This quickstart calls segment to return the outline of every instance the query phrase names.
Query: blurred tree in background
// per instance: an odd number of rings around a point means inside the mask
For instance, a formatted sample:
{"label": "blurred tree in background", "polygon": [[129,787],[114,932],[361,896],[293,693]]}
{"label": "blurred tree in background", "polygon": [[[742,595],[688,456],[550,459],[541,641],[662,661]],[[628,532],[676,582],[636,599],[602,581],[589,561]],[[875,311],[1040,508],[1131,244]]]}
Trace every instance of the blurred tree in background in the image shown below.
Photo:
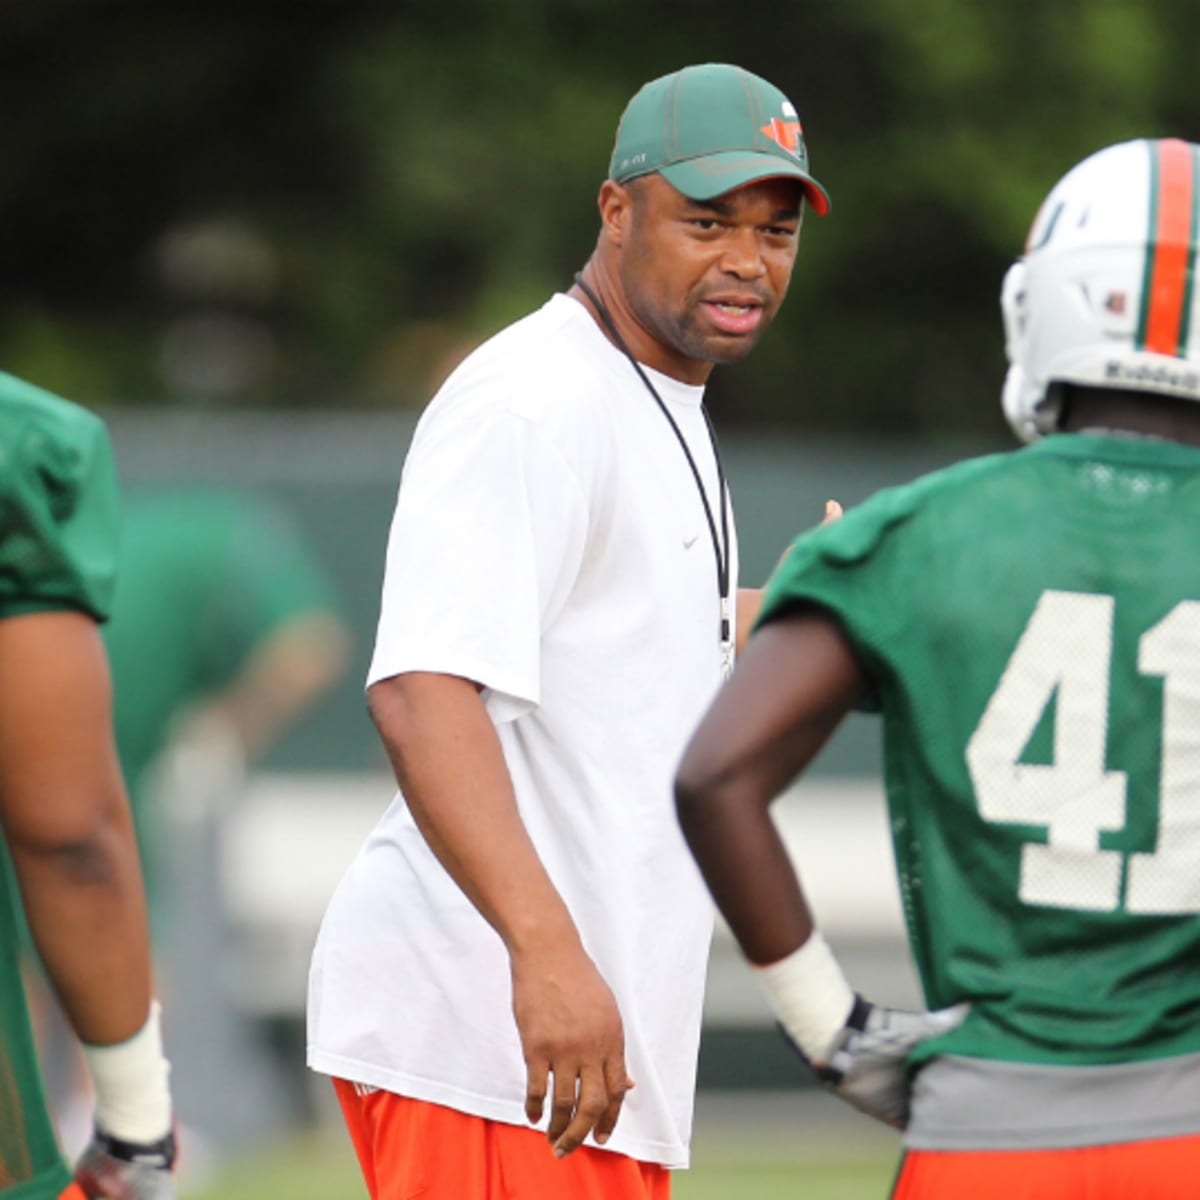
{"label": "blurred tree in background", "polygon": [[691,61],[732,60],[772,79],[794,99],[804,121],[814,170],[835,199],[830,219],[807,221],[792,296],[773,332],[745,366],[715,373],[711,395],[723,421],[802,430],[998,432],[1003,355],[996,295],[1043,193],[1078,158],[1117,139],[1149,135],[1200,136],[1195,60],[1200,11],[1192,0],[872,0],[748,7],[709,0],[443,0],[435,4],[350,0],[171,0],[5,0],[0,12],[0,95],[6,120],[0,176],[5,268],[0,273],[0,365],[91,404],[419,405],[464,349],[568,283],[596,238],[595,198],[622,105],[642,82]]}

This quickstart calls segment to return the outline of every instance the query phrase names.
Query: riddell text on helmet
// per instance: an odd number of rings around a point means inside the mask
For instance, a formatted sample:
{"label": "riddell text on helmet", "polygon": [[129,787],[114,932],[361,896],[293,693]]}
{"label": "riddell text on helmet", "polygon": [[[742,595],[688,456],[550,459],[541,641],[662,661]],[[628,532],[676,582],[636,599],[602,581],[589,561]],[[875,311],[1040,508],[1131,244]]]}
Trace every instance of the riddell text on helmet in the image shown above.
{"label": "riddell text on helmet", "polygon": [[1123,383],[1159,386],[1190,393],[1200,393],[1200,371],[1161,365],[1141,364],[1134,366],[1110,359],[1105,368],[1105,379]]}

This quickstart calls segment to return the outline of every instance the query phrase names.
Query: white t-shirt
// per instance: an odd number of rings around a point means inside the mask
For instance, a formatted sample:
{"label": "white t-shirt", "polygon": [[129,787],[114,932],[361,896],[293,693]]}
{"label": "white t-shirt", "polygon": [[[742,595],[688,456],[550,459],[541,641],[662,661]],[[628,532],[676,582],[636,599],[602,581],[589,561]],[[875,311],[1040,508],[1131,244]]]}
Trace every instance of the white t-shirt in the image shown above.
{"label": "white t-shirt", "polygon": [[[420,669],[479,681],[502,746],[524,824],[588,951],[616,996],[625,1029],[627,1069],[635,1081],[607,1149],[670,1166],[687,1165],[705,970],[712,925],[712,906],[678,828],[671,795],[672,775],[687,740],[722,679],[718,587],[711,535],[695,480],[673,431],[630,364],[577,301],[559,295],[485,344],[457,369],[423,414],[406,460],[389,544],[380,620],[369,682]],[[308,1063],[316,1070],[504,1122],[524,1125],[525,1068],[512,1011],[510,968],[502,942],[435,859],[398,794],[341,881],[324,919],[311,965]],[[702,389],[648,371],[690,446],[719,528],[716,465],[701,411]]]}

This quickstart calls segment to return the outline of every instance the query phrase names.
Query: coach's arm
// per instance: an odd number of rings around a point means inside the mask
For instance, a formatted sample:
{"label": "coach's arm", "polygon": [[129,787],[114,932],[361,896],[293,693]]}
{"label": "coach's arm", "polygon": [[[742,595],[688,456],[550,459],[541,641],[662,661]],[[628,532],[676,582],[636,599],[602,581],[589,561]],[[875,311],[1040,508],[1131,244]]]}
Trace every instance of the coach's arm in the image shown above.
{"label": "coach's arm", "polygon": [[614,1129],[629,1082],[625,1070],[623,1027],[614,996],[585,950],[567,907],[551,881],[520,818],[511,779],[477,683],[457,676],[413,671],[376,682],[368,690],[369,707],[414,820],[439,861],[504,942],[511,960],[514,1010],[527,1067],[526,1115],[532,1124],[541,1119],[551,1073],[554,1079],[548,1138],[560,1158],[579,1146],[590,1131],[602,1145]]}

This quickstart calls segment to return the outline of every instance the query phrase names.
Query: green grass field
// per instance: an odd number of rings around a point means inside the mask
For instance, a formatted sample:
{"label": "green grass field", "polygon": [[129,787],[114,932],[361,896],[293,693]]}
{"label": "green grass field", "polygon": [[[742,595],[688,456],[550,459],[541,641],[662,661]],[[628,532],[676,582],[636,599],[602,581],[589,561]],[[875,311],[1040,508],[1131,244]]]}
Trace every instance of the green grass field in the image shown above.
{"label": "green grass field", "polygon": [[[718,1163],[699,1155],[693,1169],[675,1174],[673,1185],[673,1200],[797,1200],[882,1200],[887,1196],[895,1166],[895,1155],[882,1156],[874,1150],[860,1160],[824,1158],[764,1161],[754,1158],[723,1157]],[[324,1139],[282,1143],[257,1158],[231,1164],[207,1180],[201,1190],[185,1189],[186,1200],[262,1200],[269,1197],[285,1197],[289,1200],[365,1200],[366,1193],[350,1154],[333,1148]]]}
{"label": "green grass field", "polygon": [[[845,1109],[828,1097],[819,1096],[804,1105],[791,1098],[776,1100],[767,1097],[738,1101],[709,1101],[698,1108],[694,1163],[692,1169],[675,1174],[672,1200],[803,1200],[886,1200],[899,1155],[898,1142],[888,1131]],[[182,1186],[184,1200],[263,1200],[274,1196],[293,1200],[367,1200],[348,1142],[337,1129],[315,1136],[299,1137],[278,1143],[253,1158],[230,1161],[195,1186]]]}
{"label": "green grass field", "polygon": [[780,1200],[884,1200],[888,1195],[895,1169],[895,1157],[840,1161],[823,1160],[780,1162],[749,1160],[718,1165],[698,1160],[694,1168],[677,1176],[673,1185],[673,1200]]}

